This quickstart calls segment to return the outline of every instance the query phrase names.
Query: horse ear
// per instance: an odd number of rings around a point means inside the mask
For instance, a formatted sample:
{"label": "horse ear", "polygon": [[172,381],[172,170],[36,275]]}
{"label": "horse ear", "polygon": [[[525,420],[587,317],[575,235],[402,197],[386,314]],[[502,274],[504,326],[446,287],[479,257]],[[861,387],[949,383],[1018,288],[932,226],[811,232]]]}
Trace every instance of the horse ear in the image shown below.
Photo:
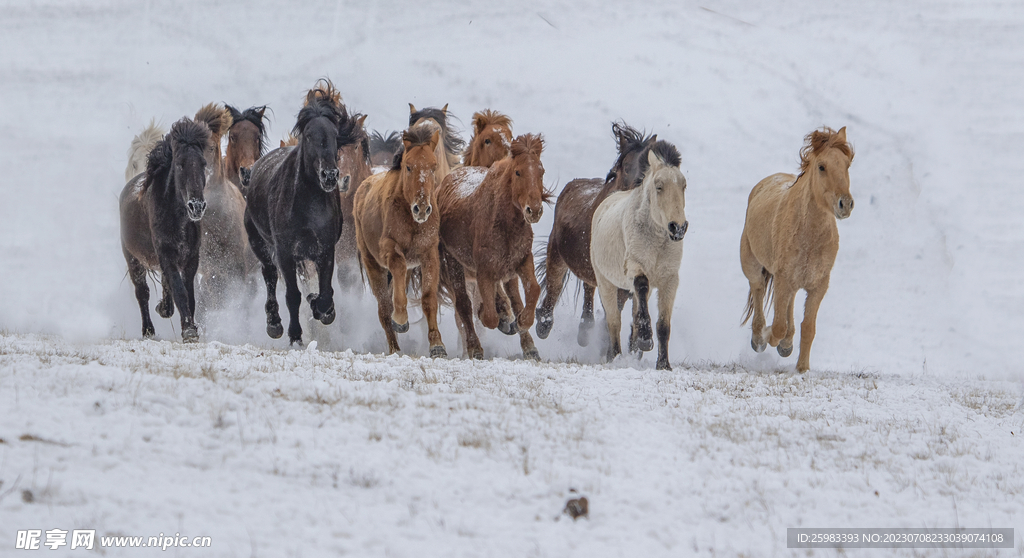
{"label": "horse ear", "polygon": [[843,141],[841,142],[845,143],[847,142],[846,131],[846,127],[844,126],[838,131],[837,136],[838,140]]}
{"label": "horse ear", "polygon": [[367,115],[360,115],[360,116],[356,118],[356,125],[360,128],[362,128],[366,119]]}
{"label": "horse ear", "polygon": [[440,129],[436,128],[433,132],[431,136],[430,143],[430,149],[433,153],[440,141]]}
{"label": "horse ear", "polygon": [[442,109],[442,111],[447,117],[448,107],[448,103],[446,103]]}
{"label": "horse ear", "polygon": [[651,170],[656,170],[665,165],[662,161],[654,151],[650,150],[648,153],[648,161]]}
{"label": "horse ear", "polygon": [[486,126],[486,123],[482,114],[478,112],[474,114],[473,121],[472,121],[475,130],[475,134],[479,135],[483,131]]}
{"label": "horse ear", "polygon": [[653,134],[655,135],[652,135],[648,142],[649,145],[652,145],[656,143],[658,138],[657,134]]}
{"label": "horse ear", "polygon": [[410,111],[410,115],[414,114],[418,111],[412,103],[409,103]]}
{"label": "horse ear", "polygon": [[266,105],[255,108],[254,111],[260,119],[264,119],[264,114],[267,108],[267,106],[264,106]]}
{"label": "horse ear", "polygon": [[280,148],[283,148],[287,146],[286,142],[282,139],[281,141],[280,139]]}
{"label": "horse ear", "polygon": [[411,138],[408,131],[404,131],[402,134],[402,143],[404,147],[404,151],[407,152],[411,149],[412,145]]}

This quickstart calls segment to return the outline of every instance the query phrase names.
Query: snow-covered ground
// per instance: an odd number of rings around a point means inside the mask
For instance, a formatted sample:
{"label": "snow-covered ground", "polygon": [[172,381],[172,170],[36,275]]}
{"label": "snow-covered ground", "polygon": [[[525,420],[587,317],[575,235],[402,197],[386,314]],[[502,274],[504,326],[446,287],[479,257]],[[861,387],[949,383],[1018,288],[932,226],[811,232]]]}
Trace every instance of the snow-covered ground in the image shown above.
{"label": "snow-covered ground", "polygon": [[[99,533],[212,535],[213,551],[178,549],[178,555],[256,556],[377,555],[786,555],[785,527],[961,526],[1018,528],[1015,555],[1024,547],[1022,376],[1015,350],[1023,320],[1024,177],[1024,4],[1017,2],[673,2],[609,2],[309,3],[297,8],[259,0],[242,3],[0,0],[0,482],[0,549],[11,549],[16,529],[97,528]],[[518,340],[488,331],[481,338],[491,362],[426,361],[424,331],[399,336],[407,356],[382,358],[383,340],[367,293],[338,293],[339,321],[316,334],[320,350],[294,351],[264,335],[259,300],[247,315],[211,316],[202,346],[179,346],[175,321],[156,319],[160,342],[140,342],[138,312],[118,244],[117,203],[129,141],[152,116],[167,124],[211,101],[272,107],[271,143],[291,129],[303,90],[327,74],[372,129],[401,129],[409,106],[448,106],[467,128],[472,112],[489,107],[511,115],[515,133],[544,133],[547,182],[556,190],[573,177],[604,176],[615,157],[609,123],[621,118],[679,146],[688,183],[688,232],[670,354],[675,372],[654,372],[654,356],[601,365],[598,347],[577,348],[572,295],[558,308],[552,337],[537,342],[544,364],[515,361]],[[748,190],[768,173],[794,171],[803,134],[821,125],[845,126],[857,152],[850,174],[857,208],[840,226],[841,249],[819,317],[810,375],[792,374],[795,358],[753,354],[739,321],[748,288],[739,268],[738,243]],[[572,487],[591,500],[590,521],[555,520]],[[442,332],[452,355],[458,344],[452,313],[442,313]],[[534,229],[540,241],[551,228],[550,210]]]}

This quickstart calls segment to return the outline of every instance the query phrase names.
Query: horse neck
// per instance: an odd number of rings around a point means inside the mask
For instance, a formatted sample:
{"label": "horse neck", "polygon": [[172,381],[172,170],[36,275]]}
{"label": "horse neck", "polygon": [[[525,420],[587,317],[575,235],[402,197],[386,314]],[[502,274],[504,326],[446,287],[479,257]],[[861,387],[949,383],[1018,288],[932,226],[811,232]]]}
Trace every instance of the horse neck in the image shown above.
{"label": "horse neck", "polygon": [[794,184],[784,193],[785,199],[785,205],[796,208],[802,217],[801,221],[806,224],[829,225],[835,225],[835,214],[829,210],[823,198],[823,189],[818,184],[814,184],[815,179],[812,173],[805,173],[798,177]]}
{"label": "horse neck", "polygon": [[[481,187],[485,194],[483,199],[493,213],[495,223],[504,229],[514,229],[527,225],[520,211],[516,210],[513,198],[512,171],[511,163],[512,159],[506,159],[494,163],[490,169],[499,171],[498,178],[492,181],[485,180]],[[508,161],[507,165],[502,161]]]}

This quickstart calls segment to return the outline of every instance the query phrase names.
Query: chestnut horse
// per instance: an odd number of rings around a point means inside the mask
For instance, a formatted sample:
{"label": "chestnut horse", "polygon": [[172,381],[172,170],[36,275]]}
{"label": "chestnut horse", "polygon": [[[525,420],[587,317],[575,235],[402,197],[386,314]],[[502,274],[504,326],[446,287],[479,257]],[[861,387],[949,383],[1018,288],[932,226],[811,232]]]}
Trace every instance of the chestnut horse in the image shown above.
{"label": "chestnut horse", "polygon": [[300,293],[297,276],[297,266],[308,259],[316,264],[320,292],[306,295],[314,318],[325,325],[333,323],[335,315],[332,284],[335,246],[341,234],[342,220],[338,190],[340,186],[337,158],[339,130],[350,118],[345,107],[332,101],[333,86],[327,81],[325,90],[318,87],[308,92],[306,105],[300,111],[292,134],[298,138],[298,146],[277,149],[255,162],[247,195],[245,226],[251,247],[261,262],[267,291],[266,313],[268,336],[277,339],[283,332],[276,295],[279,269],[286,285],[286,301],[290,319],[288,331],[290,344],[302,344],[302,330],[299,320]]}
{"label": "chestnut horse", "polygon": [[267,151],[267,139],[264,121],[266,106],[251,107],[242,112],[229,105],[224,105],[232,117],[232,123],[228,133],[228,142],[225,153],[225,162],[227,178],[243,193],[247,187],[251,178],[252,165]]}
{"label": "chestnut horse", "polygon": [[442,140],[436,149],[435,157],[438,165],[436,176],[438,181],[442,180],[451,170],[460,166],[460,155],[465,146],[464,142],[450,124],[447,104],[440,109],[431,107],[418,110],[410,103],[410,116],[409,123],[410,127],[425,123],[436,127],[440,132]]}
{"label": "chestnut horse", "polygon": [[162,128],[155,123],[155,120],[151,120],[148,126],[133,138],[128,153],[128,162],[125,173],[125,181],[129,181],[138,174],[144,172],[146,168],[147,157],[157,143],[163,139],[166,133]]}
{"label": "chestnut horse", "polygon": [[[495,162],[490,168],[464,167],[453,171],[442,183],[438,196],[441,225],[442,280],[445,291],[453,297],[466,351],[474,358],[483,358],[483,352],[473,324],[474,305],[467,292],[466,279],[475,277],[481,301],[479,316],[483,326],[494,330],[501,323],[498,311],[503,290],[508,295],[525,358],[540,359],[529,330],[533,323],[540,287],[535,276],[532,226],[542,217],[543,205],[550,197],[543,184],[544,170],[540,160],[543,147],[542,136],[527,134],[516,138],[511,144],[511,157]],[[525,292],[525,303],[519,294],[518,279],[522,279]]]}
{"label": "chestnut horse", "polygon": [[210,175],[208,164],[213,152],[210,129],[205,123],[183,118],[174,124],[166,137],[154,146],[148,157],[145,173],[138,174],[126,184],[119,197],[121,244],[142,316],[142,336],[148,338],[155,334],[149,310],[149,289],[146,276],[147,270],[160,270],[163,296],[156,309],[160,317],[171,318],[176,305],[180,314],[182,340],[187,343],[198,341],[199,333],[194,317],[196,302],[194,280],[199,267],[201,238],[199,221],[203,218],[206,208],[204,190]]}
{"label": "chestnut horse", "polygon": [[[780,356],[787,357],[792,353],[795,332],[794,303],[796,292],[803,288],[806,292],[800,349],[796,368],[800,373],[809,370],[810,347],[816,332],[816,315],[829,284],[830,274],[838,251],[839,241],[837,220],[849,217],[855,204],[850,192],[849,168],[854,156],[843,127],[837,133],[829,127],[814,131],[806,136],[800,154],[800,175],[778,173],[761,180],[751,191],[740,246],[741,266],[750,286],[743,324],[753,316],[751,346],[758,353],[768,345],[776,347]],[[766,292],[770,302],[774,291],[774,318],[770,330],[765,328],[764,303]]]}
{"label": "chestnut horse", "polygon": [[435,174],[439,165],[434,154],[441,141],[439,131],[434,127],[420,124],[403,133],[403,150],[389,171],[372,175],[357,188],[354,204],[354,215],[356,239],[361,261],[372,291],[378,302],[378,317],[387,339],[389,355],[400,351],[395,332],[402,333],[409,331],[406,291],[412,268],[420,267],[421,307],[428,324],[428,337],[431,358],[447,356],[437,324],[439,263],[438,246],[439,214],[434,209],[437,205]]}
{"label": "chestnut horse", "polygon": [[[647,152],[657,140],[657,135],[647,136],[624,123],[615,122],[611,127],[618,144],[618,157],[605,179],[576,179],[568,183],[561,192],[556,203],[553,228],[546,244],[546,253],[540,268],[546,295],[537,313],[537,335],[543,339],[547,338],[553,326],[553,312],[567,281],[569,270],[582,281],[584,294],[583,309],[577,340],[580,346],[588,345],[590,331],[594,326],[594,295],[597,284],[590,258],[592,216],[599,204],[613,192],[631,190],[640,184],[642,165],[647,163]],[[629,298],[629,291],[620,291],[619,307]]]}
{"label": "chestnut horse", "polygon": [[657,370],[670,370],[668,350],[672,313],[683,250],[682,240],[688,227],[685,214],[685,197],[686,181],[679,168],[681,160],[678,150],[668,142],[658,141],[647,150],[646,167],[641,169],[642,181],[640,186],[628,191],[612,193],[595,209],[592,226],[591,259],[611,341],[607,354],[609,361],[620,353],[621,291],[629,291],[633,297],[633,323],[630,336],[630,351],[642,353],[653,348],[651,320],[648,308],[648,299],[653,288],[658,290],[658,317],[657,330],[659,350]]}
{"label": "chestnut horse", "polygon": [[512,120],[507,116],[496,111],[488,109],[473,115],[472,124],[474,133],[463,157],[463,164],[467,166],[489,167],[495,162],[511,155],[512,127]]}

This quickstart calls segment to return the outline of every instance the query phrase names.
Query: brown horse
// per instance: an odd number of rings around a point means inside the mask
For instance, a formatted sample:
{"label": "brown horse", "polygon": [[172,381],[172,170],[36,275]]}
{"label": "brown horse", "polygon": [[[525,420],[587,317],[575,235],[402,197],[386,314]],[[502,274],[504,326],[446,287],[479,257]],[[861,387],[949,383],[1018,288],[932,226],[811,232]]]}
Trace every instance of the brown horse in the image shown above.
{"label": "brown horse", "polygon": [[175,123],[166,137],[154,146],[148,157],[145,172],[137,175],[126,184],[119,197],[121,245],[141,312],[143,337],[152,337],[155,333],[148,306],[150,293],[146,275],[148,270],[160,270],[163,295],[156,309],[160,317],[171,318],[176,306],[181,316],[182,339],[185,343],[199,341],[199,332],[194,318],[196,302],[194,280],[199,266],[201,237],[200,222],[207,209],[203,193],[210,175],[208,164],[214,153],[210,130],[204,122],[196,122],[185,117]]}
{"label": "brown horse", "polygon": [[[805,143],[800,152],[801,162],[799,176],[780,173],[764,178],[751,190],[740,248],[741,265],[750,286],[743,324],[753,315],[751,346],[758,353],[771,344],[783,358],[791,355],[795,331],[794,300],[798,289],[806,290],[804,317],[801,328],[801,345],[796,369],[801,373],[809,370],[810,349],[816,330],[816,317],[819,306],[827,290],[839,243],[837,220],[849,217],[855,203],[850,193],[849,167],[854,155],[843,126],[837,133],[829,128],[813,131],[805,137]],[[774,318],[770,330],[766,329],[763,305],[766,293],[770,302],[774,291]]]}
{"label": "brown horse", "polygon": [[[543,168],[540,159],[544,144],[541,136],[526,134],[511,142],[511,158],[500,160],[487,169],[472,167],[457,169],[442,182],[438,196],[441,225],[442,281],[445,290],[453,297],[466,351],[474,358],[483,358],[483,352],[473,324],[473,306],[466,289],[466,279],[475,277],[481,300],[479,315],[482,324],[489,329],[498,328],[502,288],[509,297],[525,358],[540,359],[528,330],[533,324],[540,287],[535,276],[533,253],[533,225],[542,217],[543,205],[550,197],[543,184]],[[522,279],[525,292],[525,303],[519,294],[518,279]]]}
{"label": "brown horse", "polygon": [[507,116],[496,111],[489,109],[475,113],[472,120],[474,134],[463,157],[463,164],[468,166],[490,167],[494,162],[511,156],[512,126],[512,120]]}
{"label": "brown horse", "polygon": [[364,127],[366,115],[356,114],[343,129],[339,129],[338,152],[338,166],[343,182],[351,185],[341,196],[341,206],[344,225],[335,252],[337,275],[340,286],[349,288],[359,284],[359,254],[356,241],[353,217],[355,190],[372,174],[370,157],[369,138]]}
{"label": "brown horse", "polygon": [[205,122],[211,131],[212,155],[207,167],[211,173],[205,192],[207,211],[201,225],[203,241],[200,249],[199,286],[200,292],[199,301],[202,313],[206,309],[223,308],[240,289],[249,273],[256,270],[257,260],[249,247],[244,225],[245,201],[239,188],[228,179],[221,153],[221,138],[233,125],[232,113],[227,108],[211,103],[201,108],[195,115],[196,122]]}
{"label": "brown horse", "polygon": [[[571,272],[582,281],[584,294],[583,310],[578,333],[578,343],[582,346],[589,344],[589,333],[594,325],[594,295],[597,284],[590,257],[591,234],[593,214],[602,201],[614,192],[631,190],[641,183],[643,167],[647,162],[647,153],[657,140],[657,135],[647,136],[624,123],[615,122],[611,127],[618,144],[618,157],[605,179],[577,179],[570,182],[563,189],[556,202],[553,228],[547,242],[545,259],[541,267],[546,294],[541,306],[537,311],[537,335],[543,339],[547,338],[553,325],[553,311],[568,279],[567,272]],[[620,309],[629,297],[629,291],[619,291],[618,297]]]}
{"label": "brown horse", "polygon": [[266,152],[267,144],[266,130],[264,121],[266,106],[250,107],[243,112],[229,105],[225,105],[232,118],[232,124],[228,131],[228,142],[225,152],[225,162],[227,178],[242,192],[247,188],[251,177],[252,165]]}
{"label": "brown horse", "polygon": [[465,146],[465,142],[460,137],[449,121],[448,104],[440,109],[430,107],[418,110],[410,103],[410,116],[409,123],[410,127],[426,123],[437,128],[440,132],[442,140],[436,149],[435,157],[438,163],[438,167],[436,175],[438,181],[443,180],[451,170],[460,166],[460,155]]}
{"label": "brown horse", "polygon": [[372,291],[378,302],[378,316],[388,341],[388,355],[399,351],[396,334],[409,331],[406,292],[410,269],[420,267],[421,307],[428,323],[428,338],[431,357],[447,357],[437,324],[439,264],[438,245],[439,214],[434,209],[437,205],[435,172],[438,166],[434,153],[441,140],[439,131],[430,126],[418,125],[403,133],[403,151],[389,171],[370,176],[357,190],[354,202],[354,213],[356,240],[362,264]]}

